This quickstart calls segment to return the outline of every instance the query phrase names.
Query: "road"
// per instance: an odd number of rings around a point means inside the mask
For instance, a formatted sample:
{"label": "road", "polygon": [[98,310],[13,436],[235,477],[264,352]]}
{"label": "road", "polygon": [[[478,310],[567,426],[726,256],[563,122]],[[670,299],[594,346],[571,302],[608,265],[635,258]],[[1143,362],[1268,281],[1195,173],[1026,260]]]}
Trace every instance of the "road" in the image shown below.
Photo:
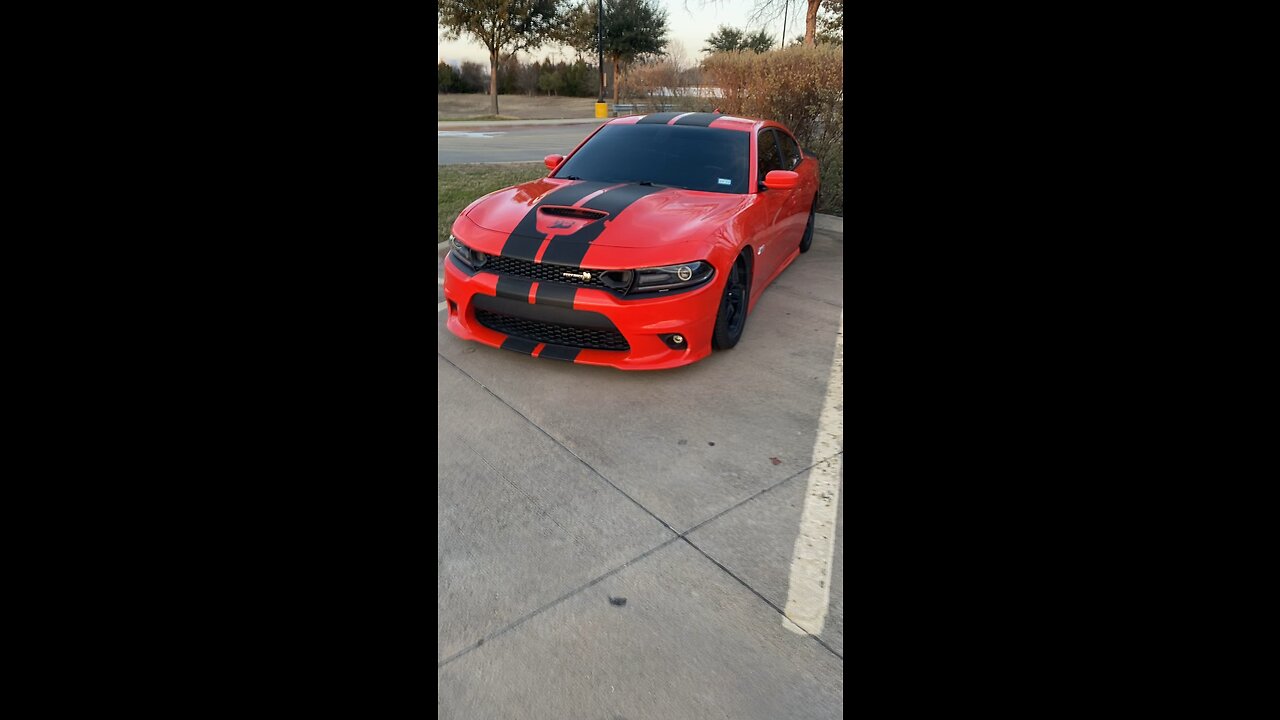
{"label": "road", "polygon": [[466,163],[541,161],[548,154],[567,154],[598,126],[599,122],[589,121],[581,124],[563,125],[514,125],[499,123],[491,123],[478,126],[473,123],[440,123],[438,133],[438,165]]}
{"label": "road", "polygon": [[[687,367],[661,372],[629,372],[543,360],[459,340],[445,329],[444,312],[438,312],[438,711],[441,718],[835,718],[843,711],[844,600],[843,431],[842,425],[843,221],[822,216],[813,246],[768,288],[750,316],[740,345]],[[784,609],[811,632],[783,617]]]}

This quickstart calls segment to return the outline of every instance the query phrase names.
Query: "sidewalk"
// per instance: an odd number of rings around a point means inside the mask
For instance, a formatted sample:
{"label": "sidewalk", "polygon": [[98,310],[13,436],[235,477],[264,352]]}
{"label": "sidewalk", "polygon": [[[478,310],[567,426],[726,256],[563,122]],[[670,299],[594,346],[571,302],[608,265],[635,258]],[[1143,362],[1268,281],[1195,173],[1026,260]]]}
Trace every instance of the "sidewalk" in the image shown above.
{"label": "sidewalk", "polygon": [[499,121],[492,120],[442,121],[438,120],[438,131],[454,130],[489,129],[497,129],[517,127],[587,124],[601,124],[612,118],[601,119],[593,118],[581,118],[532,120],[521,120]]}

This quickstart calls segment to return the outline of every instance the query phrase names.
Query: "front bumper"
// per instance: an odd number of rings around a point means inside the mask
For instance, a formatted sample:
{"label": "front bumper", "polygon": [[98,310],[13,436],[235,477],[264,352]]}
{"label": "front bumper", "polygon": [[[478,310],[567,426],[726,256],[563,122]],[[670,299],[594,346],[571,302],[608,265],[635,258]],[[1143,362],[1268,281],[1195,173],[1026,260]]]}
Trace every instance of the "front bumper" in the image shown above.
{"label": "front bumper", "polygon": [[[450,252],[445,261],[444,293],[447,304],[447,328],[457,337],[529,355],[628,370],[666,369],[688,364],[708,356],[724,279],[721,272],[706,285],[676,294],[643,299],[622,299],[604,290],[514,278],[466,268]],[[617,345],[608,341],[617,331],[629,349],[609,350],[573,346],[577,344]],[[680,334],[684,341],[673,348],[672,334]],[[491,326],[505,328],[506,333],[482,323],[477,313]]]}

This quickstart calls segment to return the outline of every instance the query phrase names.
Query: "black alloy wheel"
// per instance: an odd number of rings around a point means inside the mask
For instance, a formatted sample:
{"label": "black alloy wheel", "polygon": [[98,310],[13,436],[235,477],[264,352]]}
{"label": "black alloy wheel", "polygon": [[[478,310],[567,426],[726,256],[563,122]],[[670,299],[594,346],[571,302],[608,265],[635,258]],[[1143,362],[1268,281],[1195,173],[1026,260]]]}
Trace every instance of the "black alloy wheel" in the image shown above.
{"label": "black alloy wheel", "polygon": [[740,254],[732,267],[725,287],[713,334],[713,348],[722,350],[734,347],[741,338],[745,325],[749,299],[750,276],[746,266],[746,258]]}

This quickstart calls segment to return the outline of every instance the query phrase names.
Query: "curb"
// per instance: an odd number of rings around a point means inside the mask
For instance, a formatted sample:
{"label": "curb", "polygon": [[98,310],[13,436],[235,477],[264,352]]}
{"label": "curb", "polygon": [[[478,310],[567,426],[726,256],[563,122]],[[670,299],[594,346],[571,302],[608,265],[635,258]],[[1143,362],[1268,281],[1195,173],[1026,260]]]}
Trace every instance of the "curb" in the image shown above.
{"label": "curb", "polygon": [[438,123],[438,131],[457,130],[499,130],[503,128],[517,128],[560,126],[567,126],[583,124],[602,124],[613,118],[600,119],[593,118],[589,119],[569,119],[554,121],[464,121]]}
{"label": "curb", "polygon": [[844,218],[837,216],[825,214],[816,214],[815,221],[815,229],[828,230],[843,233],[843,226]]}

